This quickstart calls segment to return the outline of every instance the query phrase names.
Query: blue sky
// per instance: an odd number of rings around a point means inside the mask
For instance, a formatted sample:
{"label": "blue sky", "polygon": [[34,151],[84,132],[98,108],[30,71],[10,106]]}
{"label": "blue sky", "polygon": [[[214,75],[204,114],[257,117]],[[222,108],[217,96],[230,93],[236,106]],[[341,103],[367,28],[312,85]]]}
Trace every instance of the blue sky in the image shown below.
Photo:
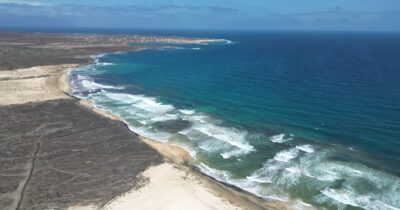
{"label": "blue sky", "polygon": [[164,28],[187,29],[247,29],[270,30],[367,30],[372,31],[391,30],[400,30],[400,0],[196,0],[107,0],[0,0],[0,26],[21,27],[25,26],[36,27],[94,27],[117,28]]}

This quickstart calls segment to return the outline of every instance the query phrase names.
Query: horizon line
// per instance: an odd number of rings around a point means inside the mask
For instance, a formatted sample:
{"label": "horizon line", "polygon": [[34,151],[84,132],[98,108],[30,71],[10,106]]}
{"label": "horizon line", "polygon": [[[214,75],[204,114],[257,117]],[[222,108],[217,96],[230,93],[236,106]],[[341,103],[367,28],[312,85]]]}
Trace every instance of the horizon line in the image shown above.
{"label": "horizon line", "polygon": [[73,26],[69,27],[49,26],[0,26],[0,31],[11,31],[15,30],[18,32],[30,32],[28,31],[17,31],[20,30],[49,29],[63,29],[67,30],[76,29],[88,29],[107,30],[111,31],[116,30],[151,30],[151,31],[155,30],[176,31],[217,31],[215,32],[222,31],[220,32],[227,31],[237,31],[246,32],[244,31],[255,32],[392,32],[397,33],[395,32],[400,32],[400,29],[396,30],[385,30],[380,29],[376,30],[366,29],[353,29],[355,30],[349,29],[266,29],[244,28],[233,28],[229,29],[209,28],[166,28],[150,27],[146,28],[140,27],[109,27],[87,26]]}

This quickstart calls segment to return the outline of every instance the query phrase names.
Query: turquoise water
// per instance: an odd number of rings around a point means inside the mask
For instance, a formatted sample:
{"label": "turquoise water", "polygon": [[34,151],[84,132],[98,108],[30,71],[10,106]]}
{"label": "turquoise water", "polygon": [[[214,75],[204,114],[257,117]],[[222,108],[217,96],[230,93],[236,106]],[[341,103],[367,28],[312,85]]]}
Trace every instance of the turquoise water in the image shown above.
{"label": "turquoise water", "polygon": [[93,100],[97,107],[111,111],[125,120],[133,131],[156,140],[180,145],[199,161],[198,169],[220,181],[234,185],[265,199],[278,199],[300,208],[309,208],[309,204],[330,209],[400,209],[400,39],[398,34],[369,33],[265,32],[200,33],[189,36],[223,38],[232,41],[202,45],[177,45],[172,49],[150,49],[137,52],[97,56],[93,64],[81,68],[70,74],[75,96]]}

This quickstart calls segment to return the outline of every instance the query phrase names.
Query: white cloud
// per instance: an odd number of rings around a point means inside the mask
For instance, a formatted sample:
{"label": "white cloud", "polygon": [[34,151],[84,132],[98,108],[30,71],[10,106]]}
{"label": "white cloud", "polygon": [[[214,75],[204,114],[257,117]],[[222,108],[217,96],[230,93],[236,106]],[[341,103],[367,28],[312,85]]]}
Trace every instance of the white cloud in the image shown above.
{"label": "white cloud", "polygon": [[0,0],[0,4],[10,4],[23,5],[36,6],[40,6],[49,5],[46,3],[42,0]]}

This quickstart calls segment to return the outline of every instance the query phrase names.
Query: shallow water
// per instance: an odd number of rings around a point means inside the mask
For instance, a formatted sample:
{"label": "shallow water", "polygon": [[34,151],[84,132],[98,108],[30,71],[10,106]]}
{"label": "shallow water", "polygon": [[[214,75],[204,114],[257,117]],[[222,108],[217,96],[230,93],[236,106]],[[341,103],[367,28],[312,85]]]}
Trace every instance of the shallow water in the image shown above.
{"label": "shallow water", "polygon": [[203,45],[180,45],[173,49],[154,49],[131,53],[105,55],[97,57],[94,64],[79,69],[70,74],[75,96],[91,99],[97,107],[111,111],[128,123],[133,131],[150,138],[179,145],[188,150],[193,157],[201,161],[199,169],[221,181],[234,185],[261,197],[286,201],[298,200],[300,209],[310,204],[331,209],[400,209],[400,39],[398,34],[358,33],[347,33],[241,32],[216,34],[203,32],[199,37],[223,38],[233,41]]}

